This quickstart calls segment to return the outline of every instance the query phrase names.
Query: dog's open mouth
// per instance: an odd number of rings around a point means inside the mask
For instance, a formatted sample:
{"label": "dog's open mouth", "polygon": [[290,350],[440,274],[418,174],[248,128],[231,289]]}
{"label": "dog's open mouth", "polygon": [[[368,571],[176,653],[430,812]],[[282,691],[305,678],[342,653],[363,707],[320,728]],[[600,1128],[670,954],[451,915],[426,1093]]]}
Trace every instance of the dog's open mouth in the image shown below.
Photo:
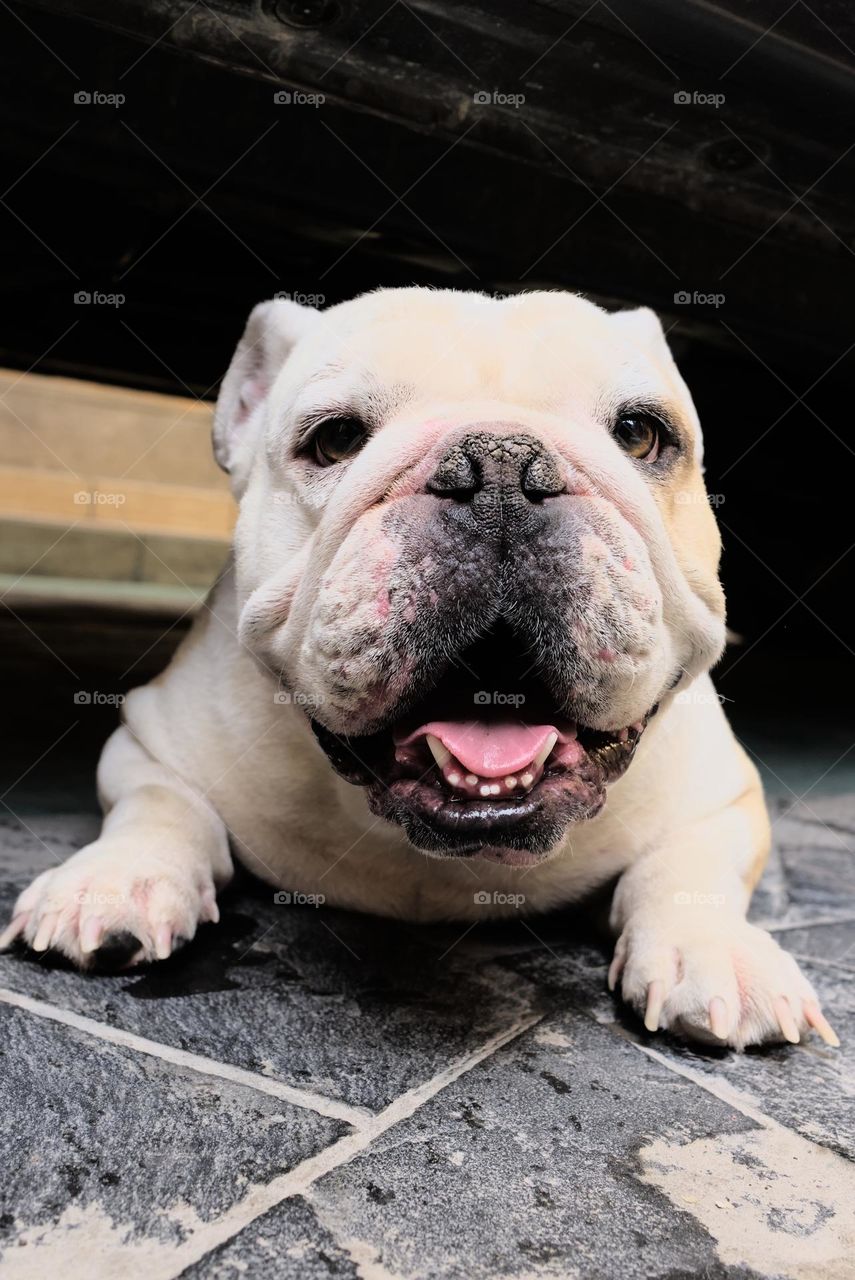
{"label": "dog's open mouth", "polygon": [[407,733],[397,725],[393,735],[397,763],[421,779],[431,773],[433,785],[448,791],[451,799],[518,799],[530,793],[544,777],[572,774],[592,754],[614,766],[628,759],[643,728],[641,721],[614,734],[598,734],[558,715],[552,716],[553,724],[532,724],[503,716],[470,720],[430,721]]}
{"label": "dog's open mouth", "polygon": [[569,823],[595,816],[605,802],[606,787],[626,771],[651,712],[637,722],[608,733],[588,728],[557,707],[548,687],[510,632],[493,630],[451,663],[437,683],[379,733],[349,738],[336,736],[315,722],[314,730],[336,769],[351,782],[366,786],[372,811],[403,826],[413,844],[427,852],[469,856],[481,854],[494,860],[522,864],[538,860],[557,844]]}

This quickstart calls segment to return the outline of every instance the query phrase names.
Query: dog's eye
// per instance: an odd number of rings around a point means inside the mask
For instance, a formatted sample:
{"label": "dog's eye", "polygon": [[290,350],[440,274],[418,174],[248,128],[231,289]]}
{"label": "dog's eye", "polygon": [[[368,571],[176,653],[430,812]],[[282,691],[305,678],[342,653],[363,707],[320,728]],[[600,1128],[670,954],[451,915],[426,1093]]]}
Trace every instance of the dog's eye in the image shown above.
{"label": "dog's eye", "polygon": [[310,444],[313,458],[321,466],[329,466],[345,460],[358,452],[367,439],[368,433],[362,422],[353,417],[339,417],[329,419],[320,424],[313,435]]}
{"label": "dog's eye", "polygon": [[632,457],[649,462],[655,461],[659,453],[661,426],[654,417],[645,413],[636,412],[623,414],[618,418],[613,429],[613,435],[622,449]]}

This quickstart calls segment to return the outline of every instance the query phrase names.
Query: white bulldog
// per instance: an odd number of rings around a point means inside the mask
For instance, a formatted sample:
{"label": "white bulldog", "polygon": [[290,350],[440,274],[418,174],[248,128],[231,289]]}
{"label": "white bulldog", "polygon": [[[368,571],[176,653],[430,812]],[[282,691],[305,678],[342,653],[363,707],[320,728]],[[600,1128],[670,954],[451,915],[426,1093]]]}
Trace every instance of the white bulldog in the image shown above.
{"label": "white bulldog", "polygon": [[724,599],[716,574],[721,540],[702,483],[700,423],[655,316],[645,309],[611,315],[577,296],[553,291],[497,301],[475,294],[414,288],[381,290],[320,313],[278,299],[255,307],[223,384],[215,415],[215,451],[240,503],[233,558],[165,674],[127,697],[123,722],[103,751],[97,780],[106,816],[100,838],[23,891],[2,942],[60,951],[83,967],[114,934],[136,937],[136,961],[161,958],[218,914],[215,895],[230,880],[233,854],[269,884],[358,910],[421,921],[478,919],[554,908],[616,879],[611,919],[617,941],[609,978],[648,1026],[734,1046],[799,1037],[810,1027],[838,1043],[798,965],[744,914],[768,852],[769,830],[758,774],[734,739],[707,674],[725,642]]}

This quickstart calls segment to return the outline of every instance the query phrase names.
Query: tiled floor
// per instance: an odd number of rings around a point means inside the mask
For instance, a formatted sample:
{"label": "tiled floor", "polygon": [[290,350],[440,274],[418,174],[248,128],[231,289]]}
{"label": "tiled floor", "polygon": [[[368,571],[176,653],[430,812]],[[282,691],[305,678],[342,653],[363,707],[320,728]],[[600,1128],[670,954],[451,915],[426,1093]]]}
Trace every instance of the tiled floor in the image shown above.
{"label": "tiled floor", "polygon": [[[132,974],[84,977],[19,952],[0,957],[3,1133],[0,1228],[3,1280],[57,1275],[69,1280],[268,1277],[457,1280],[502,1277],[644,1280],[855,1277],[855,799],[833,794],[791,808],[776,800],[776,853],[753,909],[802,960],[844,1042],[837,1052],[819,1042],[747,1053],[699,1052],[646,1032],[605,992],[606,952],[572,914],[496,927],[422,929],[321,909],[276,905],[267,890],[247,885],[226,897],[222,919],[170,962]],[[52,814],[7,820],[0,831],[2,911],[29,876],[92,837],[93,816]]]}

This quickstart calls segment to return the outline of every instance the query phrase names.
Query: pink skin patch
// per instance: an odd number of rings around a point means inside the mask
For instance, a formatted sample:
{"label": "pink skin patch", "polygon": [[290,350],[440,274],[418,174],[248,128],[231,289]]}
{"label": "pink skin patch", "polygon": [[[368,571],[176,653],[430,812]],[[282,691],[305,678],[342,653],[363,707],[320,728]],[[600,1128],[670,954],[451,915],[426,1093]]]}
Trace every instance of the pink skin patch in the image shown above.
{"label": "pink skin patch", "polygon": [[388,589],[385,587],[381,589],[376,598],[377,608],[377,613],[381,621],[385,621],[388,616],[390,605]]}
{"label": "pink skin patch", "polygon": [[364,548],[367,559],[371,562],[371,575],[378,589],[375,596],[377,617],[385,624],[390,611],[389,582],[393,570],[399,558],[399,550],[394,544],[389,542],[380,531],[367,540]]}

